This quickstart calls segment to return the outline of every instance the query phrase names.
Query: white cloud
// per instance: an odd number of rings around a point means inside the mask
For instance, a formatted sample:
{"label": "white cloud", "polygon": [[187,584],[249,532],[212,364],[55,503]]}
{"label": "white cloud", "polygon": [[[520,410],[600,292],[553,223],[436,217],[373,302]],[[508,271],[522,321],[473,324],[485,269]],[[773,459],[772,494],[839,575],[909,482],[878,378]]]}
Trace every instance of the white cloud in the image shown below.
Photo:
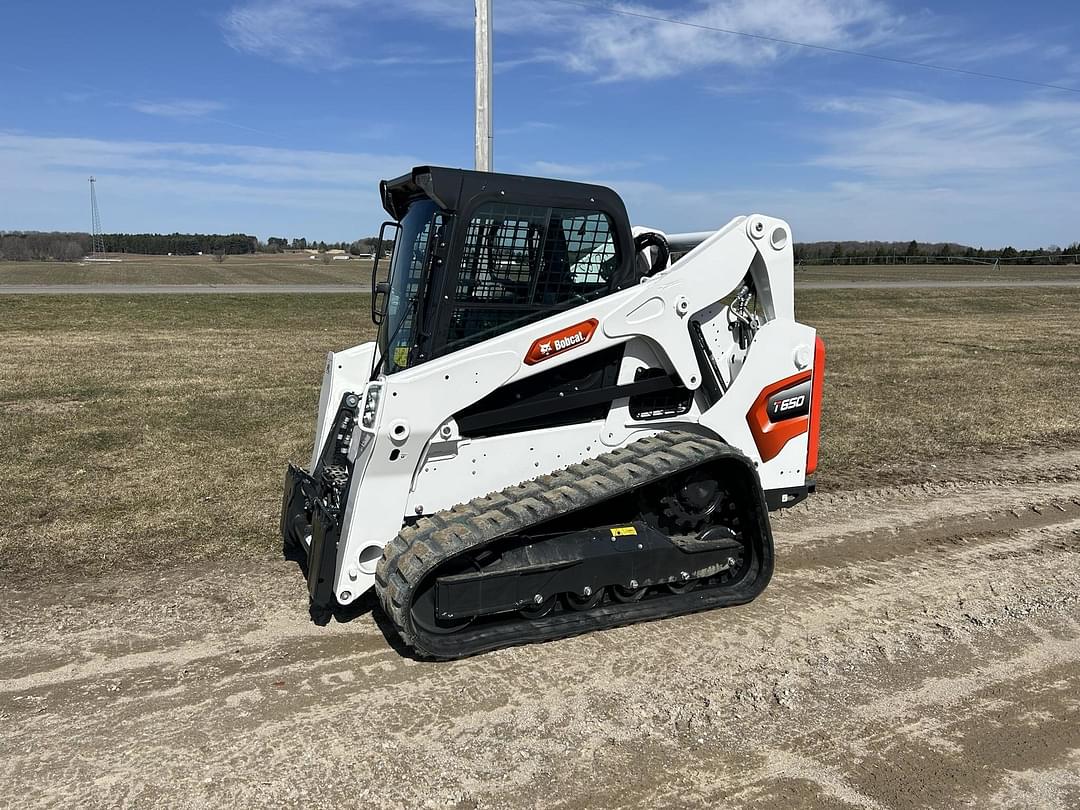
{"label": "white cloud", "polygon": [[834,115],[824,135],[825,152],[812,160],[813,164],[885,178],[950,178],[997,173],[1015,174],[1034,169],[1080,169],[1080,101],[1047,97],[1001,104],[948,101],[915,96],[885,97],[831,99],[819,105],[818,110]]}
{"label": "white cloud", "polygon": [[232,8],[221,21],[226,40],[236,50],[256,54],[291,65],[312,69],[340,69],[352,63],[352,57],[342,50],[349,36],[342,33],[342,15],[355,10],[364,4],[356,0],[255,0]]}
{"label": "white cloud", "polygon": [[[621,15],[595,8],[532,0],[502,0],[494,5],[493,22],[501,43],[496,49],[496,68],[503,70],[531,63],[550,62],[568,70],[608,80],[663,78],[718,65],[751,68],[810,52],[778,43],[745,38],[692,27]],[[235,49],[310,69],[339,69],[364,62],[345,51],[344,43],[366,33],[375,16],[425,22],[441,28],[464,29],[473,27],[472,5],[464,0],[401,0],[389,6],[370,0],[249,0],[228,12],[222,23],[227,40]],[[832,47],[856,48],[913,34],[903,30],[906,21],[882,0],[699,0],[688,13],[639,3],[614,3],[609,8],[657,17],[672,17],[694,25],[717,27]]]}
{"label": "white cloud", "polygon": [[86,227],[86,177],[95,174],[107,229],[133,231],[192,231],[215,232],[245,231],[253,234],[287,233],[335,240],[364,234],[384,217],[377,192],[377,181],[398,175],[422,161],[411,155],[350,153],[191,142],[111,141],[97,139],[42,137],[0,132],[0,172],[4,193],[20,200],[19,209],[6,213],[0,229],[58,229]]}
{"label": "white cloud", "polygon": [[1080,239],[1075,213],[1080,207],[1080,191],[1063,183],[1050,188],[1039,178],[1018,182],[1005,190],[990,182],[947,188],[898,186],[886,189],[872,184],[817,188],[748,187],[716,190],[683,188],[614,176],[600,182],[617,190],[625,201],[633,223],[661,228],[673,233],[717,229],[735,216],[762,213],[787,219],[798,242],[834,239],[953,241],[988,247],[1034,247],[1051,244],[1067,244]]}
{"label": "white cloud", "polygon": [[[578,14],[566,28],[573,35],[561,52],[569,68],[609,79],[647,79],[674,76],[690,70],[722,65],[753,68],[784,58],[811,53],[783,44],[720,33],[700,28],[612,14]],[[655,17],[673,17],[693,25],[727,29],[824,46],[850,48],[865,47],[889,37],[896,38],[904,20],[880,0],[706,0],[693,12],[681,14],[639,3],[618,3],[614,8]]]}
{"label": "white cloud", "polygon": [[558,125],[549,121],[542,121],[528,120],[512,126],[497,128],[495,134],[497,136],[508,136],[556,130],[562,128]]}
{"label": "white cloud", "polygon": [[168,101],[137,101],[130,104],[131,109],[149,115],[177,119],[204,117],[212,113],[224,110],[227,105],[221,102],[209,100],[189,99],[179,99]]}
{"label": "white cloud", "polygon": [[832,170],[832,177],[810,184],[798,174],[798,187],[779,187],[775,184],[721,190],[669,187],[612,172],[600,180],[623,194],[634,221],[678,232],[715,228],[737,214],[766,213],[788,219],[798,240],[861,239],[955,241],[991,247],[1067,244],[1080,239],[1076,214],[1080,209],[1080,192],[1074,181],[1080,174],[1080,102],[1049,95],[1005,103],[959,103],[918,96],[839,98],[819,102],[815,108],[821,116],[806,120],[806,128],[820,139],[820,152],[805,161],[817,171]]}
{"label": "white cloud", "polygon": [[616,172],[633,170],[639,168],[644,164],[640,161],[614,161],[585,164],[572,164],[538,160],[526,165],[527,171],[541,176],[559,178],[587,179]]}

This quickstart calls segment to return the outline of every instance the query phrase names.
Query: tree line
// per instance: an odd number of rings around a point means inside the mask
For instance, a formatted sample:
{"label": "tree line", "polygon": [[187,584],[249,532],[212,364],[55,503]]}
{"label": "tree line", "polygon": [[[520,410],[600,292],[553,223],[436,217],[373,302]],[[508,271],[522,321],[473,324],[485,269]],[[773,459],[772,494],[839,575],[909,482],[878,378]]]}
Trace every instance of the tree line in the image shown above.
{"label": "tree line", "polygon": [[[103,234],[105,253],[126,253],[150,255],[168,255],[281,253],[285,251],[342,249],[355,256],[375,253],[378,237],[366,237],[349,242],[328,242],[298,238],[271,237],[264,242],[253,236],[242,234]],[[92,253],[92,239],[90,234],[81,232],[0,232],[0,260],[41,261],[76,261]],[[393,248],[393,242],[388,241],[383,244],[384,252]]]}
{"label": "tree line", "polygon": [[[372,236],[348,242],[343,241],[328,243],[324,241],[308,240],[304,238],[294,238],[290,240],[282,237],[269,237],[265,243],[260,243],[259,251],[275,253],[302,250],[344,250],[352,255],[356,256],[375,253],[378,237]],[[394,242],[387,240],[383,244],[384,251],[391,249]]]}
{"label": "tree line", "polygon": [[[1080,240],[1063,248],[1055,245],[1043,248],[1019,250],[1009,246],[999,249],[976,248],[956,243],[942,242],[929,243],[913,240],[906,242],[858,241],[796,243],[793,248],[796,264],[826,264],[850,260],[854,263],[881,264],[897,260],[918,260],[923,258],[1041,264],[1060,263],[1080,254]],[[104,234],[105,252],[164,255],[280,253],[301,250],[344,250],[354,256],[374,254],[378,238],[371,236],[348,242],[327,242],[298,238],[270,237],[264,242],[253,236],[242,234]],[[0,260],[77,261],[92,252],[91,234],[79,232],[0,232]],[[383,244],[384,252],[392,249],[393,243],[388,241]]]}
{"label": "tree line", "polygon": [[103,234],[104,248],[106,253],[129,253],[155,255],[194,255],[199,253],[206,254],[245,254],[257,252],[259,242],[257,237],[237,233],[224,235],[214,234],[129,234]]}
{"label": "tree line", "polygon": [[53,232],[0,232],[0,259],[28,261],[39,260],[66,261],[75,261],[85,256],[92,250],[91,234],[81,233]]}
{"label": "tree line", "polygon": [[[257,237],[240,234],[217,235],[213,234],[103,234],[105,252],[159,255],[184,255],[224,253],[229,254],[253,253],[260,247]],[[79,260],[92,252],[92,239],[90,234],[78,232],[0,232],[0,259],[70,261]]]}
{"label": "tree line", "polygon": [[826,264],[846,260],[861,264],[881,264],[898,259],[907,261],[927,258],[992,262],[996,260],[1008,262],[1039,264],[1059,263],[1080,254],[1080,240],[1063,248],[1056,245],[1034,249],[1018,250],[1011,246],[995,249],[978,248],[950,242],[921,243],[916,240],[906,242],[859,241],[796,243],[793,248],[796,263],[807,264]]}

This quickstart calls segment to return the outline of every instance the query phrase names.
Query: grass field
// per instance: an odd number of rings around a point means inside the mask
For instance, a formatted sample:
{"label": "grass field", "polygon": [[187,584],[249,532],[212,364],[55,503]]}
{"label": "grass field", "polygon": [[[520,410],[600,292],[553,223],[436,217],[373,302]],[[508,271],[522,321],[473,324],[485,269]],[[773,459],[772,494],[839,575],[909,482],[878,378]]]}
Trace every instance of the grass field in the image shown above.
{"label": "grass field", "polygon": [[307,254],[253,254],[228,256],[224,262],[219,263],[211,256],[123,256],[120,263],[0,262],[0,285],[25,284],[205,284],[256,283],[370,284],[371,261],[356,259],[324,263],[321,259],[311,260]]}
{"label": "grass field", "polygon": [[[124,256],[122,263],[0,262],[0,285],[138,284],[143,285],[169,284],[216,285],[241,284],[297,284],[370,285],[371,260],[330,261],[312,260],[305,254],[257,254],[230,256],[220,265],[211,257]],[[796,268],[796,281],[895,281],[915,279],[997,281],[1080,279],[1080,266],[1003,266],[997,269],[978,265],[874,265],[870,266],[808,266]]]}
{"label": "grass field", "polygon": [[[278,546],[276,524],[285,461],[307,458],[324,353],[371,338],[365,298],[353,296],[223,296],[0,297],[0,472],[0,509],[6,517],[0,529],[0,574],[40,577],[48,565],[81,571],[270,552]],[[805,291],[798,300],[799,318],[818,327],[828,346],[820,484],[825,488],[856,487],[900,480],[926,480],[931,465],[974,453],[1080,440],[1080,334],[1080,290],[991,290]]]}
{"label": "grass field", "polygon": [[1036,266],[1003,265],[995,269],[991,266],[963,264],[935,265],[912,264],[908,265],[848,265],[798,266],[795,273],[796,282],[811,281],[899,281],[912,280],[977,281],[1069,280],[1080,278],[1080,265]]}

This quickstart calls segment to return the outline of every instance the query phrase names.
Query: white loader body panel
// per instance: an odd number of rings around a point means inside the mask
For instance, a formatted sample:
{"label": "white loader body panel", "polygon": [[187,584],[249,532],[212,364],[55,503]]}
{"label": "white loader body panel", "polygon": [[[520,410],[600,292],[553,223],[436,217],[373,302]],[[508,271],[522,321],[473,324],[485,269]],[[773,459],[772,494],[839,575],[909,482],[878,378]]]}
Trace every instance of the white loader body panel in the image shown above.
{"label": "white loader body panel", "polygon": [[[313,469],[342,396],[349,391],[363,398],[372,383],[382,386],[373,425],[357,429],[367,434],[349,448],[354,465],[340,540],[333,590],[339,604],[349,604],[374,584],[375,569],[384,546],[396,536],[405,520],[439,511],[626,445],[645,436],[675,429],[702,432],[738,448],[755,462],[764,490],[797,487],[805,483],[809,433],[792,435],[769,460],[762,458],[748,415],[767,387],[812,370],[816,331],[794,320],[794,280],[790,230],[783,220],[757,215],[736,218],[710,236],[694,235],[697,246],[671,266],[636,285],[528,325],[368,383],[378,353],[373,342],[329,355],[321,393]],[[632,382],[637,368],[661,366],[695,394],[687,414],[650,421],[632,419],[625,398],[614,402],[606,419],[485,438],[464,438],[453,416],[503,386],[549,370],[581,356],[580,347],[593,351],[625,343],[618,383]],[[728,328],[728,300],[750,272],[764,316],[748,348],[742,350]],[[724,394],[710,406],[701,388],[703,372],[687,324],[700,321],[702,337],[718,368]],[[524,362],[535,345],[569,328],[572,332],[541,362]],[[590,334],[572,328],[596,321]]]}

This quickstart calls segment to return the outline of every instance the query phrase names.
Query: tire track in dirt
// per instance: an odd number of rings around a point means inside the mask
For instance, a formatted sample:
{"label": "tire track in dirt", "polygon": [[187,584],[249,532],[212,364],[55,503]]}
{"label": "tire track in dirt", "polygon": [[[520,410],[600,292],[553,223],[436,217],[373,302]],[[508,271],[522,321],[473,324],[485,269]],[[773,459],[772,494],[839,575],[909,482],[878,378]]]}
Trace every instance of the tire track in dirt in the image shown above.
{"label": "tire track in dirt", "polygon": [[[1047,467],[1055,474],[1039,480],[1036,461],[1013,468],[1023,480],[988,479],[819,496],[776,521],[778,572],[768,591],[755,604],[436,665],[403,658],[388,646],[371,615],[321,629],[308,624],[296,568],[283,563],[146,576],[133,597],[132,582],[91,584],[75,610],[33,612],[55,593],[8,590],[0,609],[4,645],[0,653],[0,752],[9,768],[0,778],[0,795],[38,803],[203,805],[369,801],[385,806],[580,806],[583,798],[615,807],[672,804],[900,807],[955,804],[979,798],[1009,807],[1017,784],[1065,795],[1071,783],[1060,775],[1075,755],[1080,631],[1080,453],[1066,451]],[[277,604],[253,593],[289,595]]]}

